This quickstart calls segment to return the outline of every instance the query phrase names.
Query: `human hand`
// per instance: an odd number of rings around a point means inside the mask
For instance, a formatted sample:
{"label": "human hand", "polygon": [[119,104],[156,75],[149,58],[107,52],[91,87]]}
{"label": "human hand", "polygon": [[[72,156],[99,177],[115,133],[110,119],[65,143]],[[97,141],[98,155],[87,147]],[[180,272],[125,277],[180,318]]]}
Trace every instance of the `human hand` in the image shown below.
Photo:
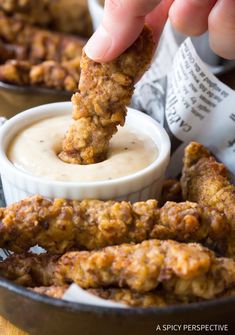
{"label": "human hand", "polygon": [[169,13],[170,20],[175,28],[179,31],[185,34],[194,36],[203,34],[208,28],[211,47],[219,56],[229,59],[235,58],[235,0],[229,0],[157,0],[106,0],[103,21],[101,25],[91,38],[87,44],[85,50],[88,56],[96,61],[103,62],[110,61],[116,57],[132,44],[139,35],[146,21],[153,29],[155,41],[157,43],[163,29]]}
{"label": "human hand", "polygon": [[175,0],[169,11],[169,17],[173,26],[174,26],[176,30],[190,36],[196,36],[200,35],[208,30],[210,45],[213,51],[220,56],[229,59],[235,59],[235,0]]}
{"label": "human hand", "polygon": [[140,34],[143,28],[145,22],[147,22],[153,29],[155,41],[157,42],[161,34],[163,28],[168,16],[169,7],[173,0],[106,0],[105,2],[104,15],[102,23],[100,26],[90,39],[85,47],[85,51],[88,56],[98,62],[106,62],[111,60],[118,56],[132,44]]}

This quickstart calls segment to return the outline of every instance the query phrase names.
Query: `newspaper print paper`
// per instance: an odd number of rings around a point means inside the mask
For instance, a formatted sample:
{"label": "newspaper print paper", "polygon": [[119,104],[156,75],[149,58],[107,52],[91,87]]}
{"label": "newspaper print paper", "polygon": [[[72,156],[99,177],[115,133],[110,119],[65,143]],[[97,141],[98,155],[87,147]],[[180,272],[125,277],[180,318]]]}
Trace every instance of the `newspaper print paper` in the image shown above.
{"label": "newspaper print paper", "polygon": [[172,149],[172,155],[170,165],[167,172],[167,177],[174,177],[178,176],[182,168],[182,160],[184,148],[190,141],[195,140],[202,143],[210,149],[214,155],[228,167],[234,178],[235,174],[235,91],[230,88],[218,80],[210,71],[208,66],[199,58],[189,37],[178,47],[169,23],[165,30],[154,60],[151,67],[138,84],[136,90],[133,100],[133,106],[149,114],[165,127],[171,139]]}

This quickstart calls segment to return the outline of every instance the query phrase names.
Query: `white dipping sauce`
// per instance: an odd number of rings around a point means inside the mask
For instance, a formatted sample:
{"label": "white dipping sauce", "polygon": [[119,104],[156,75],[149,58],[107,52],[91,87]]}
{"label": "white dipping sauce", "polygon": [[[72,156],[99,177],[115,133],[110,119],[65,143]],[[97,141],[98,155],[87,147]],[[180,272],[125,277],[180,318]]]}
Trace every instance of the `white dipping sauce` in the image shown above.
{"label": "white dipping sauce", "polygon": [[158,152],[156,145],[148,135],[139,131],[129,126],[120,127],[118,131],[111,140],[108,159],[100,163],[89,165],[68,164],[60,160],[57,155],[61,152],[61,148],[64,135],[71,124],[71,115],[53,117],[37,122],[31,125],[19,133],[12,142],[8,151],[8,158],[17,168],[35,176],[40,176],[50,180],[58,181],[83,182],[109,180],[127,176],[143,169],[149,165],[156,159]]}

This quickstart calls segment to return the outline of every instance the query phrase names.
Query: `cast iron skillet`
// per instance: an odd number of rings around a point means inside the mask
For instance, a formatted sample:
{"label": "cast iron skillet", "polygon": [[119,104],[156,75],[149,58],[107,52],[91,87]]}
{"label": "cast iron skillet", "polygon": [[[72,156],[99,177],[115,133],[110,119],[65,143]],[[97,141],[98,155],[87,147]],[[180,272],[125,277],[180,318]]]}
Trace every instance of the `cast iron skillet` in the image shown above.
{"label": "cast iron skillet", "polygon": [[72,92],[68,92],[66,91],[46,88],[33,86],[19,86],[5,83],[0,80],[0,86],[1,116],[6,116],[4,117],[9,118],[17,114],[17,113],[36,106],[48,103],[64,101],[68,101],[71,100]]}
{"label": "cast iron skillet", "polygon": [[[235,320],[234,315],[235,301],[235,297],[228,297],[206,302],[195,303],[188,305],[175,306],[162,308],[149,308],[143,309],[139,308],[127,309],[98,307],[69,302],[41,295],[14,284],[4,279],[0,279],[0,314],[11,322],[33,335],[122,335],[140,335],[163,334],[170,334],[171,332],[164,331],[163,325],[187,325],[198,324],[196,325],[215,324],[228,325],[229,331],[225,334],[235,334]],[[162,326],[162,331],[155,331],[158,325]],[[185,331],[177,334],[186,334],[189,332]],[[207,333],[202,331],[196,334],[202,334]],[[195,334],[191,330],[190,334]],[[222,334],[221,330],[218,334]]]}

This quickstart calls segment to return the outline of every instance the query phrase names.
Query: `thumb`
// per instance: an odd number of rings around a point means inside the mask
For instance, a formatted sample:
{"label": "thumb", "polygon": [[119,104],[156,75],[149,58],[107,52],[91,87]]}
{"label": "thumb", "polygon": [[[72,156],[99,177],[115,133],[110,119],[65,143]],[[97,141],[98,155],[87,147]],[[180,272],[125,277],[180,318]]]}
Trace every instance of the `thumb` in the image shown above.
{"label": "thumb", "polygon": [[137,38],[140,34],[143,28],[145,20],[145,16],[149,13],[159,4],[161,0],[106,0],[105,4],[103,21],[97,30],[90,39],[85,47],[86,54],[92,59],[98,62],[106,62],[111,60],[118,56],[130,46]]}

